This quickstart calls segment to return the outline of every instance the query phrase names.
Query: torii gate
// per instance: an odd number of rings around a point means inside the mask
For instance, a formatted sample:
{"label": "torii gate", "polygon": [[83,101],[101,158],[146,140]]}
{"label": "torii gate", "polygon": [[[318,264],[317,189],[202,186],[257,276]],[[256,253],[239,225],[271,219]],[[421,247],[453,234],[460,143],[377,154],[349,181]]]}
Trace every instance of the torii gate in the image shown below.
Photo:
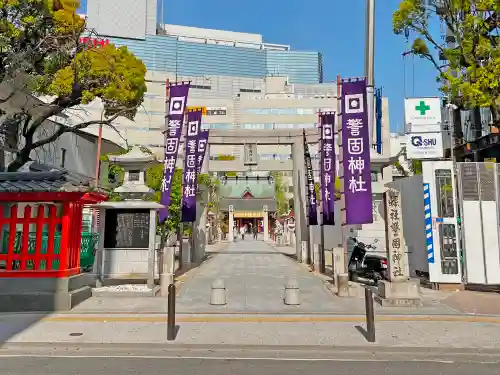
{"label": "torii gate", "polygon": [[[294,209],[296,218],[296,255],[298,261],[302,261],[302,254],[301,247],[302,241],[306,241],[308,237],[306,221],[306,206],[305,169],[303,134],[303,129],[286,129],[260,130],[233,129],[229,130],[210,130],[207,155],[210,155],[210,145],[243,145],[245,149],[245,159],[227,161],[211,160],[206,156],[203,168],[204,172],[224,172],[271,171],[293,171],[293,189]],[[257,145],[291,145],[292,160],[272,160],[258,161]],[[319,143],[320,135],[319,129],[306,129],[307,143],[314,144]],[[313,168],[316,167],[313,160]]]}

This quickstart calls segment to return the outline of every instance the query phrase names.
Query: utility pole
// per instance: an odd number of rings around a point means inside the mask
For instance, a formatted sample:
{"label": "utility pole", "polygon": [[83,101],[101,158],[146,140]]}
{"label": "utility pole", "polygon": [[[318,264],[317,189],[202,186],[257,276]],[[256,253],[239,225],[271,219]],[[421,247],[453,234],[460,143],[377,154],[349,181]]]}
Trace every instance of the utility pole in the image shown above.
{"label": "utility pole", "polygon": [[367,78],[367,108],[369,132],[370,146],[373,144],[374,116],[374,106],[375,102],[374,97],[375,86],[374,75],[374,57],[375,35],[375,0],[366,0],[366,24],[365,47],[365,75]]}

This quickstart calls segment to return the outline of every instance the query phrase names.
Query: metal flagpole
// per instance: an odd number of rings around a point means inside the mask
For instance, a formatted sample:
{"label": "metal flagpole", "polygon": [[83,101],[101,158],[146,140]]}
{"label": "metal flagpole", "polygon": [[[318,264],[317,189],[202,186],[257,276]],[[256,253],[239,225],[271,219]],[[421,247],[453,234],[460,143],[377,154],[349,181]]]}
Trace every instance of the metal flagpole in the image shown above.
{"label": "metal flagpole", "polygon": [[369,130],[370,146],[373,144],[374,116],[374,57],[375,31],[375,0],[366,0],[366,25],[365,48],[365,75],[367,78],[367,109]]}
{"label": "metal flagpole", "polygon": [[[325,239],[324,232],[324,217],[325,203],[323,197],[321,193],[322,187],[324,183],[324,178],[321,172],[324,165],[320,165],[320,194],[321,206],[320,231],[320,235],[319,256],[319,273],[325,273],[325,248],[324,244],[325,242],[324,237]],[[321,116],[321,111],[318,114],[318,123],[320,127],[320,151],[319,149],[320,155],[324,155],[323,154],[323,150],[322,136],[323,134]],[[323,157],[321,156],[320,163],[323,163]],[[323,187],[324,190],[327,187]]]}

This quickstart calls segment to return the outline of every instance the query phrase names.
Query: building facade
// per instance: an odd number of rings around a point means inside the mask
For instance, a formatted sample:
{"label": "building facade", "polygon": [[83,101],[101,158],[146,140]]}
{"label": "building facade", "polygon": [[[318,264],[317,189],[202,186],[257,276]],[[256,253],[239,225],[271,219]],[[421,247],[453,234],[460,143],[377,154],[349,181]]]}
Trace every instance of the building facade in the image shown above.
{"label": "building facade", "polygon": [[[323,71],[321,54],[317,52],[294,51],[287,45],[266,43],[261,34],[254,34],[161,24],[156,22],[156,0],[88,0],[87,11],[88,26],[98,34],[101,42],[127,47],[139,58],[143,60],[148,69],[147,76],[148,91],[145,96],[144,102],[133,122],[126,119],[119,119],[115,124],[121,135],[110,129],[104,129],[104,137],[123,144],[125,139],[131,144],[140,144],[152,150],[159,159],[163,159],[163,137],[161,133],[165,127],[166,82],[192,81],[188,102],[188,107],[202,107],[205,112],[203,119],[205,128],[222,130],[227,129],[241,129],[262,130],[311,128],[317,126],[319,111],[337,110],[337,84],[323,82]],[[259,160],[282,160],[291,158],[291,148],[287,146],[271,146],[257,145]],[[389,156],[389,130],[388,103],[385,97],[382,101],[381,137],[383,146],[378,152],[372,152],[374,160],[381,154]],[[231,155],[238,159],[243,157],[243,146],[214,146],[210,147],[210,158],[214,159],[221,155]],[[99,104],[88,107],[95,117],[100,115]],[[311,145],[311,155],[318,159],[317,146]],[[97,134],[97,127],[89,130]],[[312,164],[317,171],[317,161]],[[378,142],[375,133],[373,143]],[[381,179],[374,175],[374,181]]]}

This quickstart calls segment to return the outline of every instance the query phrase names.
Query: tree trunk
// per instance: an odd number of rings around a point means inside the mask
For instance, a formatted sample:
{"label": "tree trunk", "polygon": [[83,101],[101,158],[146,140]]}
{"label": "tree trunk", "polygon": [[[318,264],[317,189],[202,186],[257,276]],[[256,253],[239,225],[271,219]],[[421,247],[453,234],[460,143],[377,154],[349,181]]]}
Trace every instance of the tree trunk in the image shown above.
{"label": "tree trunk", "polygon": [[32,150],[26,150],[26,147],[19,152],[17,154],[15,160],[10,163],[7,169],[8,172],[14,172],[18,171],[21,167],[29,161],[31,160],[30,157],[30,151]]}

